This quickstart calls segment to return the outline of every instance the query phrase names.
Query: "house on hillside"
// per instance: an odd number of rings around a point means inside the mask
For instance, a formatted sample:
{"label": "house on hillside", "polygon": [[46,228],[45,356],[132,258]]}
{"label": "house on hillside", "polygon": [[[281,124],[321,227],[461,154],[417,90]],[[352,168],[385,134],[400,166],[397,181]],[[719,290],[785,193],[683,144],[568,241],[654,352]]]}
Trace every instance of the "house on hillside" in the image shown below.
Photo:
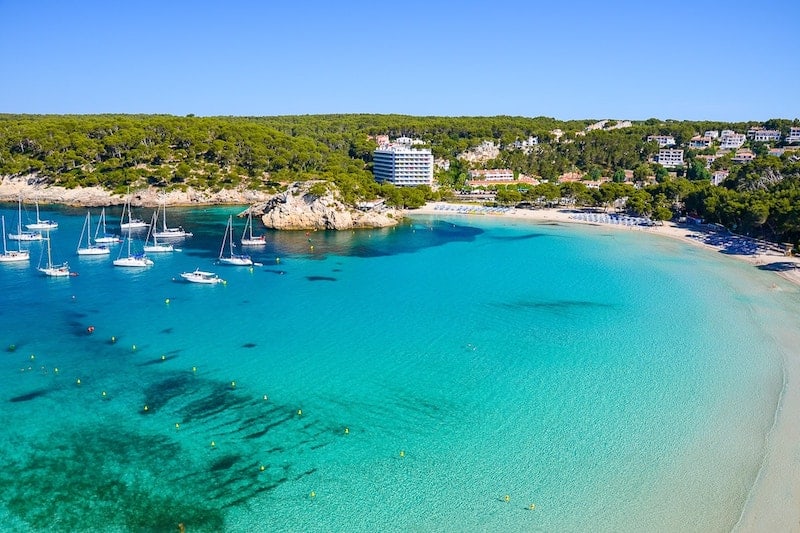
{"label": "house on hillside", "polygon": [[666,168],[673,168],[684,165],[684,150],[678,149],[663,148],[659,150],[658,154],[656,157],[656,162]]}

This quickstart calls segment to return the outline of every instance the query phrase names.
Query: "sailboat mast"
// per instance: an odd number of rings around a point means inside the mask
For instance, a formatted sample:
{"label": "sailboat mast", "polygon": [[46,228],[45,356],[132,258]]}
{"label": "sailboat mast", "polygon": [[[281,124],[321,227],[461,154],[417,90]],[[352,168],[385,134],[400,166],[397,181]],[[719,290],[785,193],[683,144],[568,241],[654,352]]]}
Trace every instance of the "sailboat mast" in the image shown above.
{"label": "sailboat mast", "polygon": [[51,250],[50,241],[50,236],[49,238],[50,233],[48,229],[46,238],[47,242],[47,254],[48,258],[47,267],[48,269],[52,268]]}
{"label": "sailboat mast", "polygon": [[234,256],[233,252],[234,248],[233,239],[232,217],[233,216],[229,216],[229,240],[230,254],[232,258]]}
{"label": "sailboat mast", "polygon": [[3,249],[4,255],[7,254],[6,241],[6,236],[5,225],[4,216],[2,216],[2,222],[3,242]]}
{"label": "sailboat mast", "polygon": [[228,226],[226,226],[225,232],[223,235],[223,240],[221,246],[219,255],[219,259],[222,259],[228,233],[228,229],[230,225],[230,218],[229,216]]}

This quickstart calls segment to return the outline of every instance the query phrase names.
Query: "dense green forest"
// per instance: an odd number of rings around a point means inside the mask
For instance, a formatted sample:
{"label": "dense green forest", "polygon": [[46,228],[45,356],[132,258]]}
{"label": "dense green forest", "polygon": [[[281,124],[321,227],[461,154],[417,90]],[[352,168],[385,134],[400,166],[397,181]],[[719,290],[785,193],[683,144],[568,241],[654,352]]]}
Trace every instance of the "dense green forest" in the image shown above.
{"label": "dense green forest", "polygon": [[[120,193],[131,187],[221,189],[242,186],[271,192],[295,180],[324,179],[336,184],[346,202],[385,197],[392,205],[417,206],[430,199],[447,198],[465,186],[469,166],[456,156],[488,139],[506,148],[515,141],[537,136],[540,144],[530,151],[501,149],[499,157],[481,164],[488,168],[510,168],[516,173],[539,177],[541,185],[498,186],[497,202],[510,204],[525,200],[534,203],[568,201],[581,205],[620,206],[633,213],[664,220],[680,214],[691,214],[750,235],[796,244],[800,238],[800,151],[787,151],[779,156],[769,154],[767,144],[747,143],[757,156],[751,163],[735,164],[729,155],[716,159],[711,169],[724,168],[730,171],[728,179],[719,186],[710,185],[710,172],[697,156],[715,152],[686,150],[686,166],[671,172],[649,162],[659,146],[646,140],[648,135],[673,135],[679,147],[706,130],[730,129],[743,133],[751,126],[765,126],[787,134],[790,126],[800,126],[798,119],[740,123],[698,122],[650,119],[619,129],[584,131],[595,120],[561,121],[546,117],[426,117],[352,114],[262,117],[180,117],[165,115],[0,115],[0,176],[35,176],[40,182],[70,187],[98,185]],[[374,135],[407,136],[423,140],[438,159],[450,161],[450,169],[437,172],[438,187],[403,189],[375,183],[371,171]],[[564,172],[580,172],[587,180],[607,176],[613,180],[596,189],[579,182],[557,183]],[[558,128],[565,133],[558,143],[552,132]],[[626,180],[625,171],[633,171],[633,180]]]}

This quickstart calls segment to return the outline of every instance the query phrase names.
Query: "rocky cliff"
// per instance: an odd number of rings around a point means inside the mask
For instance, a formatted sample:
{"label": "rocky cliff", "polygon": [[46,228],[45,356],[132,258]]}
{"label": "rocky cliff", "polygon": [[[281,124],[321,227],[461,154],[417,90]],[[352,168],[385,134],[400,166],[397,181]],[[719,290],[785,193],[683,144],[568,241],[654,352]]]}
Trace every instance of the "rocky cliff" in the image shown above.
{"label": "rocky cliff", "polygon": [[402,212],[385,206],[381,203],[365,205],[360,208],[353,208],[340,201],[336,191],[329,189],[322,195],[313,194],[310,190],[316,184],[325,182],[310,181],[291,184],[287,191],[275,195],[264,204],[255,206],[255,212],[263,212],[262,221],[267,228],[288,230],[342,230],[358,228],[371,228],[395,226],[402,218]]}

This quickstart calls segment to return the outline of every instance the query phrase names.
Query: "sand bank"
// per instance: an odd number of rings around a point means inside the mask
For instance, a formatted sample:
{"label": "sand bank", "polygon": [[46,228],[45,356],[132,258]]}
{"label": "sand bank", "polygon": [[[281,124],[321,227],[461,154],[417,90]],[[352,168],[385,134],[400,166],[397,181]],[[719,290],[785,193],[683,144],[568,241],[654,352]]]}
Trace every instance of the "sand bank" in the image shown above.
{"label": "sand bank", "polygon": [[[733,530],[745,532],[780,531],[800,532],[800,359],[791,347],[796,345],[797,332],[793,332],[785,338],[786,328],[793,328],[793,324],[774,324],[775,330],[771,332],[781,346],[787,347],[783,354],[784,384],[766,444],[766,449],[760,470]],[[465,206],[442,203],[430,203],[418,209],[406,211],[407,216],[424,215],[477,217],[489,216],[499,219],[514,219],[545,223],[586,224],[624,231],[639,231],[679,240],[719,252],[728,257],[747,262],[760,269],[773,272],[800,287],[800,259],[787,256],[776,246],[704,225],[689,225],[667,222],[653,226],[629,226],[617,224],[602,224],[575,217],[582,212],[576,209],[509,209],[502,211],[473,210],[460,213],[454,209]]]}

